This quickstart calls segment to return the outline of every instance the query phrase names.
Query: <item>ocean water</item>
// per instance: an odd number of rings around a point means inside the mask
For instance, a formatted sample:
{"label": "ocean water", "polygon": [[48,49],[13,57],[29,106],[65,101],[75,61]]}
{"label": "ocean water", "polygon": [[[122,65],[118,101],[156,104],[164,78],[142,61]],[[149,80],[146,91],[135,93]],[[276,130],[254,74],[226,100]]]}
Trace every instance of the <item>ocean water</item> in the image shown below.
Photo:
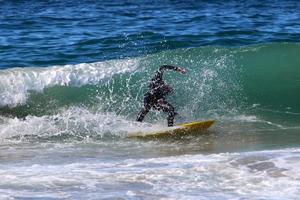
{"label": "ocean water", "polygon": [[[269,200],[298,199],[300,195],[300,67],[300,2],[291,0],[283,1],[187,1],[57,1],[53,0],[41,1],[1,0],[0,5],[0,199],[181,199],[264,199]],[[164,76],[167,83],[173,86],[175,93],[168,98],[179,114],[175,123],[212,119],[217,122],[204,134],[184,137],[180,139],[152,140],[137,140],[127,138],[128,134],[139,131],[158,130],[166,126],[166,114],[152,110],[146,117],[145,123],[134,122],[142,105],[143,95],[146,91],[148,82],[161,64],[171,64],[185,67],[188,74],[182,75],[169,71]]]}

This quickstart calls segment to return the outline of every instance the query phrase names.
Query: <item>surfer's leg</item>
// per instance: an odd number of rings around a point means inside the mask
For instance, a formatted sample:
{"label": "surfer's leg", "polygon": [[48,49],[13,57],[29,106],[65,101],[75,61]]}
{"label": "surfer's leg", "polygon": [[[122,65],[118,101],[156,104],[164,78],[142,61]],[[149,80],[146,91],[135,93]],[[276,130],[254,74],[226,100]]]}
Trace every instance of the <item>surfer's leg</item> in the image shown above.
{"label": "surfer's leg", "polygon": [[144,106],[139,113],[137,117],[137,121],[142,122],[146,115],[150,110],[151,106]]}
{"label": "surfer's leg", "polygon": [[142,122],[146,115],[150,110],[152,106],[151,99],[149,96],[145,96],[144,101],[144,106],[139,113],[136,120],[140,122]]}
{"label": "surfer's leg", "polygon": [[166,101],[162,101],[158,103],[160,104],[158,105],[163,111],[168,113],[168,119],[167,117],[168,125],[170,127],[174,125],[174,118],[177,113],[175,112],[175,108],[169,103]]}
{"label": "surfer's leg", "polygon": [[167,117],[168,122],[168,126],[170,127],[174,125],[174,119],[176,114],[175,111],[174,107],[170,104],[169,103],[168,115],[168,119]]}

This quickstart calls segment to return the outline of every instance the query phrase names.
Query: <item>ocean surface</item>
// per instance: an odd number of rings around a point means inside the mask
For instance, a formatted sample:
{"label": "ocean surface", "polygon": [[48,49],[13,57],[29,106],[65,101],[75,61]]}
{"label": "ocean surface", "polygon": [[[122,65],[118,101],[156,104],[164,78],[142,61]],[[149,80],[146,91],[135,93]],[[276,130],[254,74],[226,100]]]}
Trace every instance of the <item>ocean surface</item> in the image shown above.
{"label": "ocean surface", "polygon": [[[257,0],[241,1],[116,1],[92,1],[50,0],[46,1],[0,0],[0,199],[24,199],[28,200],[47,199],[165,199],[268,200],[299,199],[300,191],[300,1],[278,1]],[[176,118],[176,124],[198,120],[214,119],[216,123],[206,132],[197,136],[187,136],[180,139],[150,140],[127,139],[129,133],[159,130],[166,126],[166,114],[153,110],[146,116],[145,123],[134,122],[141,107],[148,82],[162,64],[178,65],[187,69],[185,76],[171,71],[164,74],[165,81],[173,87],[175,92],[167,98],[179,114]]]}

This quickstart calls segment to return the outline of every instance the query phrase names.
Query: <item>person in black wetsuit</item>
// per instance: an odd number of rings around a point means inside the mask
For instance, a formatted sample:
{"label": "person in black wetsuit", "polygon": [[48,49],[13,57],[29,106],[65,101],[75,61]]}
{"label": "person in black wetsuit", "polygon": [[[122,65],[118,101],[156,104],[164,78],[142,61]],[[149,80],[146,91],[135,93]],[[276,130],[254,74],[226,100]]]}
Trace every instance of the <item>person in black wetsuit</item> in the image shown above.
{"label": "person in black wetsuit", "polygon": [[149,112],[151,108],[159,110],[163,110],[163,111],[168,113],[168,126],[173,126],[174,120],[174,118],[177,113],[176,113],[174,108],[171,104],[167,102],[166,97],[168,95],[173,92],[173,91],[172,87],[166,84],[165,83],[162,78],[163,74],[165,70],[173,70],[182,74],[186,74],[186,70],[183,68],[170,65],[162,65],[156,73],[156,74],[151,80],[149,86],[149,90],[145,93],[144,98],[144,105],[137,117],[137,121],[142,122],[147,113]]}

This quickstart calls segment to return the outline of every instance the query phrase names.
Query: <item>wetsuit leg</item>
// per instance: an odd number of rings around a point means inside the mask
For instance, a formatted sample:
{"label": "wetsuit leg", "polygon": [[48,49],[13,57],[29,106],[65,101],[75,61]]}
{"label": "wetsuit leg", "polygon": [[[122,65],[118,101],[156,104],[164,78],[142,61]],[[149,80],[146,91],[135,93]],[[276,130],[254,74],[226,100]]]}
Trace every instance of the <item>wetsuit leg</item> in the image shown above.
{"label": "wetsuit leg", "polygon": [[139,113],[136,120],[140,122],[142,122],[144,119],[146,115],[150,110],[153,104],[151,97],[148,95],[146,95],[144,99],[144,106]]}
{"label": "wetsuit leg", "polygon": [[167,119],[169,128],[170,127],[174,125],[174,118],[177,113],[176,114],[175,109],[171,104],[164,100],[165,101],[160,101],[158,105],[156,106],[158,107],[163,110],[163,111],[168,113],[168,117]]}
{"label": "wetsuit leg", "polygon": [[144,106],[139,113],[137,117],[137,121],[142,122],[148,112],[149,112],[151,108],[152,107],[147,105],[146,107],[144,104]]}

